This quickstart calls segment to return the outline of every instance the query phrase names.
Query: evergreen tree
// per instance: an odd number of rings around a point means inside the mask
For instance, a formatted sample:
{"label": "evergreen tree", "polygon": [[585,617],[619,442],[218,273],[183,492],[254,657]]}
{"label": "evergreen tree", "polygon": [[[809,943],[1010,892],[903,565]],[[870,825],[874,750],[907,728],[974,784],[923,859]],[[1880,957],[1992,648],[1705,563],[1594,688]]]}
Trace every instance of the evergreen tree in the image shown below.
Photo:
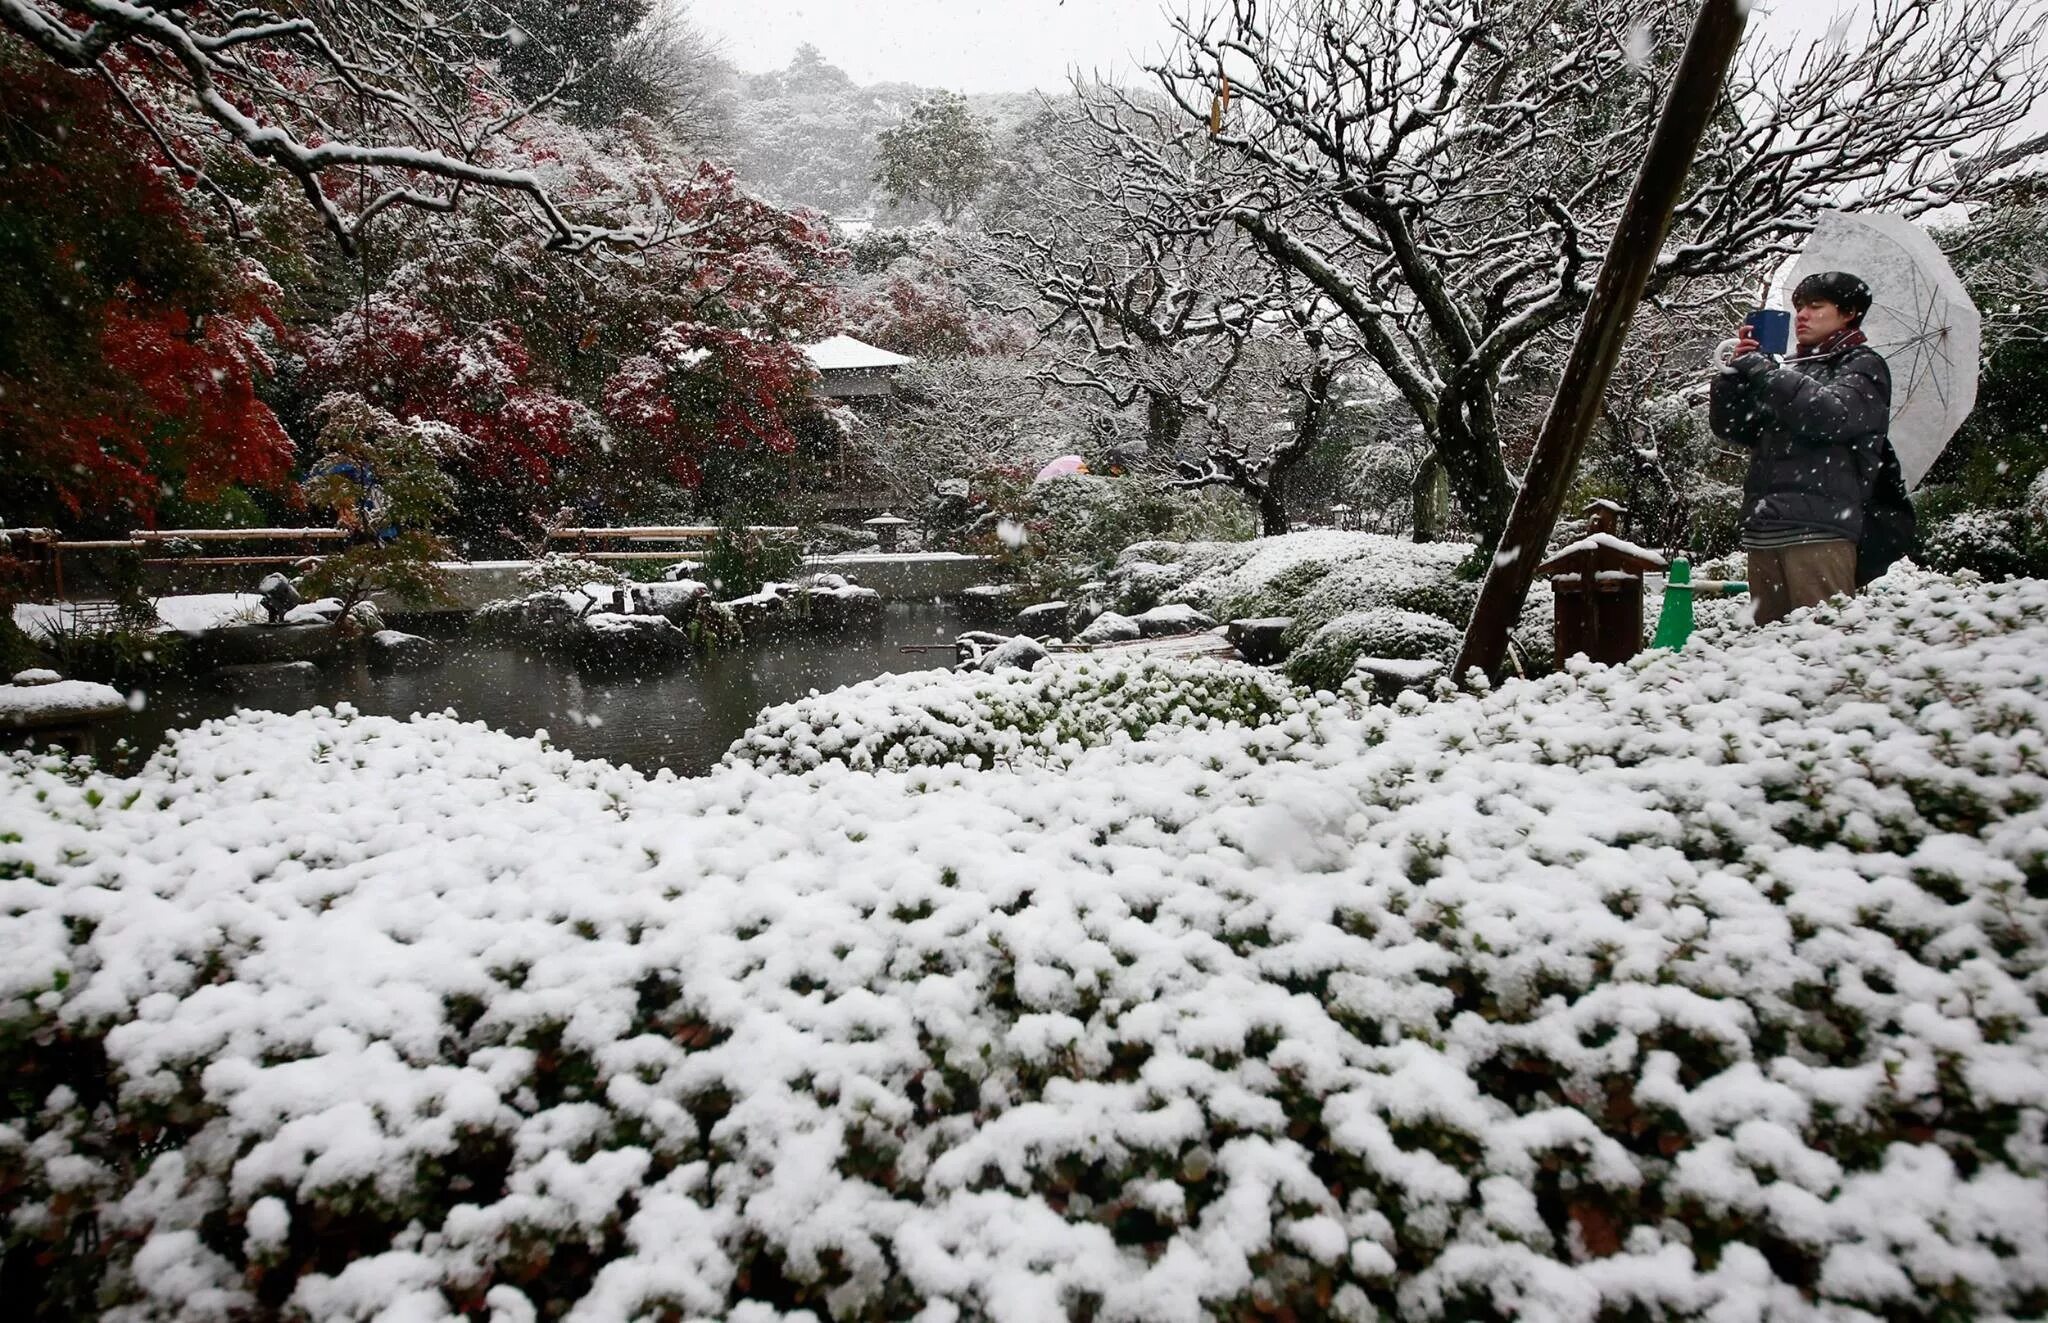
{"label": "evergreen tree", "polygon": [[987,128],[958,93],[940,92],[917,105],[903,123],[882,132],[878,138],[878,162],[875,179],[895,201],[926,201],[938,210],[941,220],[950,225],[990,180],[994,165],[993,141]]}

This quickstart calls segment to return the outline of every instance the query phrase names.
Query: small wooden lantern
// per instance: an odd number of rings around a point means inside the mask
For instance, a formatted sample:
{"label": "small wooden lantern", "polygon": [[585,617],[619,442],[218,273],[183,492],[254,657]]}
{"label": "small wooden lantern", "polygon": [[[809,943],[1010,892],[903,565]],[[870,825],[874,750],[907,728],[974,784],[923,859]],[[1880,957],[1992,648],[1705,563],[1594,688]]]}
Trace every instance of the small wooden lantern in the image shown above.
{"label": "small wooden lantern", "polygon": [[1622,508],[1610,501],[1596,500],[1585,508],[1590,533],[1540,564],[1535,572],[1552,580],[1555,606],[1554,644],[1559,661],[1581,653],[1596,663],[1613,664],[1627,661],[1642,650],[1644,630],[1644,572],[1665,567],[1664,557],[1621,539],[1613,530]]}

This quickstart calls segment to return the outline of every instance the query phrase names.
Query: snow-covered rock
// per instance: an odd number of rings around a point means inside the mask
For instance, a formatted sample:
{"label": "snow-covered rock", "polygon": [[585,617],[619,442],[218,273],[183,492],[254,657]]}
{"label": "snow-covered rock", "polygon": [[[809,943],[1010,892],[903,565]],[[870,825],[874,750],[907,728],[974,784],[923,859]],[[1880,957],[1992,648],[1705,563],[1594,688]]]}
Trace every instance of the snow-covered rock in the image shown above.
{"label": "snow-covered rock", "polygon": [[339,598],[329,597],[295,605],[287,610],[279,623],[288,625],[331,624],[339,618],[343,604]]}
{"label": "snow-covered rock", "polygon": [[594,612],[579,619],[572,635],[572,643],[580,660],[586,663],[607,661],[625,663],[670,661],[687,656],[692,652],[690,636],[662,616]]}
{"label": "snow-covered rock", "polygon": [[557,591],[540,591],[518,598],[489,602],[479,608],[472,619],[475,627],[488,637],[520,642],[542,649],[567,646],[574,637],[582,609],[590,604],[586,597],[572,602],[571,595]]}
{"label": "snow-covered rock", "polygon": [[1288,651],[1284,638],[1293,622],[1291,616],[1242,618],[1230,621],[1225,635],[1246,661],[1261,665],[1269,665],[1284,659]]}
{"label": "snow-covered rock", "polygon": [[429,667],[439,660],[440,650],[435,641],[413,634],[389,629],[378,631],[369,636],[367,643],[370,659],[378,665],[401,669]]}
{"label": "snow-covered rock", "polygon": [[1047,649],[1037,640],[1027,635],[1017,635],[994,648],[981,658],[978,669],[989,673],[1006,667],[1027,671],[1031,670],[1048,657]]}
{"label": "snow-covered rock", "polygon": [[1015,600],[1020,592],[1018,586],[1013,584],[990,584],[970,587],[959,593],[955,599],[966,618],[979,623],[994,623],[1011,618],[1015,610]]}
{"label": "snow-covered rock", "polygon": [[1207,614],[1185,603],[1176,603],[1151,608],[1131,618],[1145,638],[1190,633],[1214,628],[1217,622]]}
{"label": "snow-covered rock", "polygon": [[1059,637],[1065,633],[1069,603],[1062,601],[1053,601],[1035,604],[1019,611],[1015,617],[1014,626],[1018,632],[1038,637]]}
{"label": "snow-covered rock", "polygon": [[768,712],[732,765],[701,779],[650,778],[439,715],[403,722],[338,711],[243,715],[184,732],[131,778],[18,755],[0,766],[0,1174],[13,1253],[92,1287],[107,1318],[304,1317],[793,1318],[1106,1318],[1989,1319],[2039,1314],[2048,1273],[2048,583],[1980,584],[1897,570],[1867,596],[1747,632],[1708,626],[1687,649],[1436,700],[1294,699],[1260,724],[1191,721],[1118,737],[1120,711],[1188,702],[1089,659],[985,676],[926,671]]}
{"label": "snow-covered rock", "polygon": [[67,724],[128,710],[127,700],[120,692],[104,684],[79,680],[66,680],[47,670],[31,670],[18,673],[11,684],[0,685],[0,728],[32,728]]}
{"label": "snow-covered rock", "polygon": [[656,583],[634,584],[628,591],[634,608],[637,613],[659,615],[679,626],[685,626],[698,616],[705,603],[712,599],[709,585],[697,580],[684,578]]}
{"label": "snow-covered rock", "polygon": [[1083,644],[1097,644],[1132,641],[1142,637],[1142,631],[1137,623],[1129,617],[1113,612],[1103,612],[1075,635],[1074,641]]}

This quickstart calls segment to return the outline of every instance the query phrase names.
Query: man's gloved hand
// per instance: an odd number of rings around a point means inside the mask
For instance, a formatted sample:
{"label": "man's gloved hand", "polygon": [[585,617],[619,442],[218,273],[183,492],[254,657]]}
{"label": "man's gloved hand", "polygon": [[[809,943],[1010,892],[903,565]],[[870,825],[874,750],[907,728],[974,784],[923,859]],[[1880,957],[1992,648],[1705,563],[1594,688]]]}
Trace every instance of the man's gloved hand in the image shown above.
{"label": "man's gloved hand", "polygon": [[1754,381],[1770,371],[1777,365],[1770,356],[1759,351],[1752,351],[1735,358],[1730,365],[1731,370],[1746,381]]}

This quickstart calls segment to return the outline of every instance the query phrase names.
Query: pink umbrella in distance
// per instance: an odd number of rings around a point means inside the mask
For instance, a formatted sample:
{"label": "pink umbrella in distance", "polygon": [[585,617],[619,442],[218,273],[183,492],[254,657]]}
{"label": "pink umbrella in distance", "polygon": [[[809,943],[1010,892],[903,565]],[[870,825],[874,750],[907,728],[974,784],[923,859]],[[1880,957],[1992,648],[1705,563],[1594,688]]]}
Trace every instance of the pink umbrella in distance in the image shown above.
{"label": "pink umbrella in distance", "polygon": [[1054,478],[1079,474],[1086,474],[1088,470],[1085,461],[1079,456],[1070,454],[1053,459],[1040,470],[1034,479],[1034,483],[1044,482]]}

